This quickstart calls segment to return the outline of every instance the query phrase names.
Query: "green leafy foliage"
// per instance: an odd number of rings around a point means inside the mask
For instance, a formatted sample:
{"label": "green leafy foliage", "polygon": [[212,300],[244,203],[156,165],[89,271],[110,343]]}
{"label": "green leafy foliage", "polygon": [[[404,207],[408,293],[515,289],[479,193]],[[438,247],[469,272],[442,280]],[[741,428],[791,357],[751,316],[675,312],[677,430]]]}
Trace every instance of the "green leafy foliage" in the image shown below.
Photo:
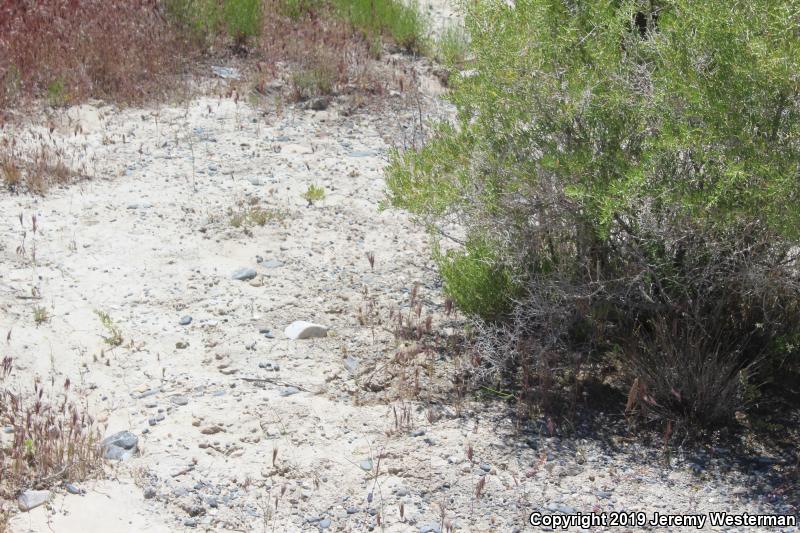
{"label": "green leafy foliage", "polygon": [[[456,125],[438,125],[426,147],[394,155],[387,171],[389,204],[409,210],[434,231],[455,220],[466,230],[468,244],[480,236],[490,236],[480,254],[466,246],[458,257],[480,259],[481,271],[513,272],[515,283],[495,287],[511,300],[516,286],[528,295],[513,309],[515,332],[541,351],[558,347],[564,353],[576,346],[574,323],[582,324],[581,346],[600,356],[613,350],[625,354],[625,371],[641,380],[653,402],[644,411],[678,412],[687,419],[717,421],[729,416],[742,403],[741,375],[753,376],[764,360],[775,357],[775,339],[789,338],[800,330],[797,251],[800,238],[800,39],[796,38],[800,4],[795,0],[741,2],[672,0],[569,1],[563,0],[521,0],[510,3],[494,0],[469,4],[466,22],[471,70],[451,77],[451,99],[458,111]],[[545,341],[520,323],[547,315],[570,318]],[[458,294],[481,293],[486,276],[464,274]],[[462,297],[455,300],[476,317],[494,313]],[[442,275],[451,287],[458,270],[442,262]],[[710,408],[713,398],[723,398],[723,408]],[[695,368],[697,372],[672,372],[676,367]],[[517,306],[534,305],[535,313]]]}

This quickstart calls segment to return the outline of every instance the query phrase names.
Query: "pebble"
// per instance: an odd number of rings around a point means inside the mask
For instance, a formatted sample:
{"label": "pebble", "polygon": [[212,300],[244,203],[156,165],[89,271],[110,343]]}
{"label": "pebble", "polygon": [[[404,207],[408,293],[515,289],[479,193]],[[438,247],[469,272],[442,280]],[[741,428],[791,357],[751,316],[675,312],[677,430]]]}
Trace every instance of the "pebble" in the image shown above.
{"label": "pebble", "polygon": [[327,327],[317,324],[305,321],[296,321],[287,326],[284,332],[287,337],[295,340],[302,339],[326,337],[328,329]]}
{"label": "pebble", "polygon": [[440,525],[436,524],[424,524],[418,527],[419,533],[441,533]]}
{"label": "pebble", "polygon": [[181,317],[179,321],[180,326],[181,325],[189,325],[192,321],[192,317],[188,315],[184,315],[186,316]]}
{"label": "pebble", "polygon": [[172,403],[177,406],[183,406],[187,405],[189,401],[187,397],[182,395],[177,395],[170,398],[171,403]]}
{"label": "pebble", "polygon": [[151,499],[155,497],[156,493],[155,489],[151,487],[147,487],[144,491],[143,495],[144,499]]}
{"label": "pebble", "polygon": [[242,268],[233,272],[231,276],[232,280],[246,281],[251,280],[256,277],[257,273],[254,269],[250,268]]}
{"label": "pebble", "polygon": [[359,463],[360,468],[365,471],[370,472],[373,468],[373,461],[370,459],[365,459]]}
{"label": "pebble", "polygon": [[85,490],[80,488],[74,484],[72,483],[65,483],[64,487],[68,493],[77,495],[81,495],[85,494]]}
{"label": "pebble", "polygon": [[26,490],[17,499],[18,506],[21,511],[26,512],[37,507],[42,505],[50,500],[51,496],[51,492],[47,490]]}
{"label": "pebble", "polygon": [[289,387],[284,387],[280,392],[280,396],[285,397],[293,395],[299,393],[300,391],[297,387],[291,386],[287,386]]}
{"label": "pebble", "polygon": [[326,529],[330,527],[331,525],[331,519],[329,518],[325,518],[321,520],[320,520],[317,526],[321,529]]}
{"label": "pebble", "polygon": [[261,264],[262,267],[271,269],[283,267],[283,263],[275,259],[269,259],[264,261]]}
{"label": "pebble", "polygon": [[121,431],[110,436],[103,440],[101,444],[104,455],[107,459],[124,461],[132,456],[138,449],[138,437],[129,431]]}

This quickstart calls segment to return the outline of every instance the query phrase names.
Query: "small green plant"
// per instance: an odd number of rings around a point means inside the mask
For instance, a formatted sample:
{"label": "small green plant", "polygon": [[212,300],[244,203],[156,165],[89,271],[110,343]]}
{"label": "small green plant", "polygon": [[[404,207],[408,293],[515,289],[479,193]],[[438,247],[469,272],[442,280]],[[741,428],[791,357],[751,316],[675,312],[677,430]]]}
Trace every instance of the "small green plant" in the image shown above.
{"label": "small green plant", "polygon": [[34,322],[38,325],[42,324],[48,321],[50,317],[48,312],[46,308],[42,306],[35,306],[33,312]]}
{"label": "small green plant", "polygon": [[494,320],[499,318],[510,309],[512,298],[518,291],[506,267],[500,266],[491,247],[482,241],[473,241],[467,243],[463,250],[453,250],[443,253],[437,250],[435,256],[444,284],[445,293],[466,313],[475,316],[479,316],[486,320]]}
{"label": "small green plant", "polygon": [[102,325],[108,333],[108,336],[101,336],[106,343],[107,344],[112,347],[120,346],[124,340],[122,336],[121,331],[106,312],[99,310],[94,311],[100,320]]}
{"label": "small green plant", "polygon": [[68,94],[66,86],[63,80],[59,78],[49,83],[47,87],[47,97],[49,104],[53,107],[60,107],[65,105],[68,100]]}
{"label": "small green plant", "polygon": [[325,190],[321,187],[313,184],[308,187],[305,193],[301,196],[308,201],[308,205],[310,206],[314,203],[324,200],[325,196]]}

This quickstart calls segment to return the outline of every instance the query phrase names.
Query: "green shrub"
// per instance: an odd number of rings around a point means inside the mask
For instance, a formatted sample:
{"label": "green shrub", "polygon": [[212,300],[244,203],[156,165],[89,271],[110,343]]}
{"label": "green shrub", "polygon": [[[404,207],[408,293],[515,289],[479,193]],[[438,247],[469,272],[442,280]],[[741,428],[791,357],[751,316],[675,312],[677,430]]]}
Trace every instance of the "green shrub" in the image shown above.
{"label": "green shrub", "polygon": [[[740,383],[752,379],[765,361],[776,359],[776,341],[800,332],[797,250],[800,239],[800,97],[800,39],[796,39],[797,0],[739,2],[643,1],[518,0],[512,7],[500,0],[470,4],[466,18],[472,71],[453,77],[451,99],[458,109],[456,126],[440,125],[422,149],[394,155],[387,172],[390,204],[410,210],[431,229],[458,221],[470,236],[491,236],[487,257],[497,271],[512,271],[526,295],[517,305],[535,305],[535,312],[514,307],[515,327],[498,328],[496,333],[523,336],[515,345],[538,346],[539,353],[580,349],[598,355],[621,352],[628,378],[646,388],[653,404],[639,404],[643,413],[714,423],[727,418],[747,400]],[[542,312],[558,317],[558,339],[521,324],[526,320],[543,321]],[[481,317],[487,310],[470,302],[464,310]],[[711,408],[709,399],[716,396],[724,406]],[[704,353],[714,354],[715,364],[706,364]],[[676,368],[694,368],[692,372],[672,372]]]}

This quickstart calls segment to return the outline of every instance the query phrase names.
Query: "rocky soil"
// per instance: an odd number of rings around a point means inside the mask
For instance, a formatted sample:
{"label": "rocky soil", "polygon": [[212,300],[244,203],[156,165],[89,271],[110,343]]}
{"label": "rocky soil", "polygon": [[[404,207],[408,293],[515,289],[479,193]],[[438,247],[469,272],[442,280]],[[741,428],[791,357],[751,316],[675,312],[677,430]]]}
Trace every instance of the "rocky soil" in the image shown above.
{"label": "rocky soil", "polygon": [[[567,439],[538,419],[521,428],[504,406],[443,394],[455,363],[446,351],[424,354],[402,368],[391,363],[397,352],[394,337],[370,319],[396,307],[407,313],[412,290],[433,318],[433,330],[451,332],[457,319],[445,315],[424,232],[401,211],[377,209],[384,195],[383,169],[390,148],[412,135],[419,112],[416,99],[399,95],[385,105],[350,113],[335,101],[324,111],[204,96],[178,106],[121,110],[100,104],[75,107],[49,119],[54,128],[26,125],[14,133],[23,143],[40,134],[64,147],[92,178],[50,192],[44,197],[0,193],[0,331],[13,333],[3,352],[15,357],[14,379],[28,384],[34,375],[59,384],[69,376],[109,435],[129,430],[136,445],[107,450],[113,458],[103,479],[55,489],[49,502],[13,518],[11,531],[102,532],[147,531],[527,531],[528,514],[627,510],[679,514],[713,511],[798,514],[796,501],[777,475],[789,467],[784,458],[756,457],[747,466],[732,462],[729,449],[715,447],[664,458],[658,451],[619,437],[600,438],[585,430]],[[285,328],[301,319],[326,327],[309,338],[288,338]],[[123,338],[121,346],[110,347],[96,310],[108,313]],[[421,100],[427,117],[446,111],[430,90]],[[312,184],[324,188],[325,198],[311,203],[302,196]],[[37,325],[33,318],[35,306],[46,307],[50,319]],[[760,528],[705,526],[708,531],[756,531]],[[642,530],[637,527],[608,528],[615,531]]]}

